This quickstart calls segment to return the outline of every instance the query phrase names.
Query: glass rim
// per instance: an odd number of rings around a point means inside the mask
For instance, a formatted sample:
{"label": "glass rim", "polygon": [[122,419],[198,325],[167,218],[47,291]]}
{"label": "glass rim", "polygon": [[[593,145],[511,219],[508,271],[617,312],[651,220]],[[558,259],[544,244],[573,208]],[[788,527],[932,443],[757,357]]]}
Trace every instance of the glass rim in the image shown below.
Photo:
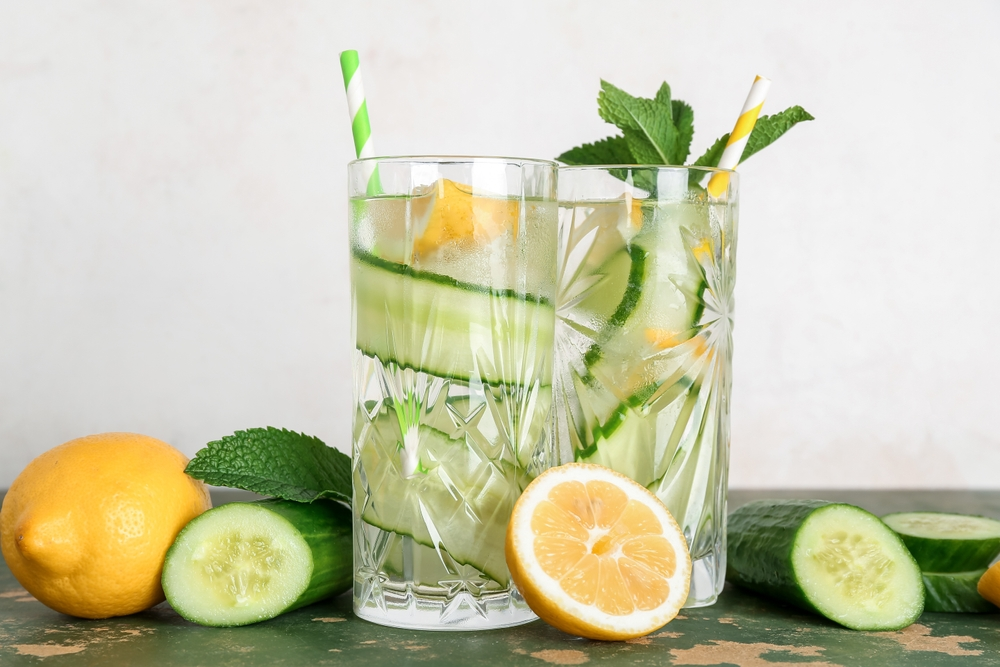
{"label": "glass rim", "polygon": [[657,165],[623,164],[583,165],[567,165],[559,164],[559,170],[600,170],[605,171],[613,169],[626,169],[634,171],[642,170],[653,171],[670,171],[674,170],[681,171],[698,171],[706,173],[721,173],[736,174],[735,169],[729,169],[717,167],[686,165]]}
{"label": "glass rim", "polygon": [[486,155],[398,155],[396,156],[380,156],[355,159],[349,162],[348,166],[372,162],[379,163],[395,163],[400,164],[409,163],[446,164],[471,164],[477,162],[484,162],[500,164],[549,166],[559,168],[560,166],[556,161],[537,158],[531,158],[504,156]]}

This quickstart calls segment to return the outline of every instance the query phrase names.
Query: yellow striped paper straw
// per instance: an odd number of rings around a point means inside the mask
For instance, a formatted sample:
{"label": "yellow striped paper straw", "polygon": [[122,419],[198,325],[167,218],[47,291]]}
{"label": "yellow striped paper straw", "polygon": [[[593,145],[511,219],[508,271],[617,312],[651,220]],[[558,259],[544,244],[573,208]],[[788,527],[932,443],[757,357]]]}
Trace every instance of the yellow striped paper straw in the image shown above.
{"label": "yellow striped paper straw", "polygon": [[[717,166],[724,169],[735,169],[739,163],[748,140],[758,118],[771,83],[769,79],[757,75],[729,139]],[[729,181],[729,173],[717,172],[711,178],[708,185],[708,192],[714,197],[718,197],[727,189]]]}
{"label": "yellow striped paper straw", "polygon": [[[361,74],[358,54],[356,50],[348,50],[339,54],[352,124],[352,131],[357,158],[369,158],[375,156],[371,127]],[[381,186],[376,162],[371,161],[364,164],[364,171],[367,183],[366,190],[369,195],[381,194]]]}

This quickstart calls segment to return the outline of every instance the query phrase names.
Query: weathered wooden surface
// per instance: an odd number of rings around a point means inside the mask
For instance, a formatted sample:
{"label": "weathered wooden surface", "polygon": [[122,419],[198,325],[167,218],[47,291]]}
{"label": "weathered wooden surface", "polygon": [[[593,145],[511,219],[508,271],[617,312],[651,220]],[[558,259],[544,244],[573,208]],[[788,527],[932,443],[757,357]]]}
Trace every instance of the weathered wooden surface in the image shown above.
{"label": "weathered wooden surface", "polygon": [[[0,666],[44,664],[71,667],[83,665],[203,665],[212,667],[266,665],[396,665],[424,663],[434,665],[729,665],[757,667],[779,664],[810,665],[814,667],[921,665],[1000,665],[1000,614],[974,615],[925,614],[918,623],[898,633],[856,633],[801,612],[727,588],[716,606],[684,611],[679,618],[648,638],[622,643],[593,642],[566,635],[540,622],[514,629],[472,633],[438,633],[396,630],[360,621],[352,616],[350,596],[342,596],[254,626],[231,629],[206,629],[183,621],[165,604],[133,617],[96,621],[74,619],[49,610],[21,589],[5,566],[0,566]],[[816,497],[853,502],[876,512],[925,509],[968,512],[1000,517],[1000,492],[810,492],[732,492],[732,508],[755,497]]]}

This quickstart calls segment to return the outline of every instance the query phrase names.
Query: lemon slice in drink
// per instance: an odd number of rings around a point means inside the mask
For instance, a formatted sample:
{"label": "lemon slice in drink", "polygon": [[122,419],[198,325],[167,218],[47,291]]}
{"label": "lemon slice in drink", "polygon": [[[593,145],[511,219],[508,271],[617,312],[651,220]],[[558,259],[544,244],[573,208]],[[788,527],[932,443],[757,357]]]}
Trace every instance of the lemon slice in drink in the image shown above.
{"label": "lemon slice in drink", "polygon": [[622,640],[646,635],[674,618],[687,598],[692,567],[684,535],[667,509],[650,491],[628,478],[603,466],[574,463],[547,470],[527,487],[515,505],[506,535],[506,560],[513,579],[529,606],[540,618],[565,632],[599,640]]}
{"label": "lemon slice in drink", "polygon": [[507,233],[518,236],[519,202],[515,199],[474,194],[471,187],[445,179],[439,179],[430,191],[429,196],[414,205],[414,218],[426,217],[426,222],[414,242],[414,254],[418,256],[427,255],[447,245],[485,245]]}

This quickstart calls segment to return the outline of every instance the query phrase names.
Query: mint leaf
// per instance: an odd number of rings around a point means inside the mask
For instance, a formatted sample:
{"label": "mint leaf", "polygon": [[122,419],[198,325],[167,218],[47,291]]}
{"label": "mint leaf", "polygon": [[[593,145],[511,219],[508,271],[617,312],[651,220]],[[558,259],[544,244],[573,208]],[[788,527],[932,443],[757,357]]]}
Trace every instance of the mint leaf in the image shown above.
{"label": "mint leaf", "polygon": [[693,127],[694,117],[693,109],[686,103],[680,100],[672,100],[672,110],[673,122],[677,131],[674,148],[671,156],[672,164],[683,165],[686,161],[690,153],[690,147],[694,131]]}
{"label": "mint leaf", "polygon": [[[718,164],[729,138],[730,134],[728,133],[721,137],[700,157],[690,166],[716,167]],[[695,170],[689,171],[689,186],[694,187],[699,185],[706,175],[706,172]]]}
{"label": "mint leaf", "polygon": [[[744,162],[751,156],[772,143],[799,122],[814,120],[813,116],[807,112],[800,106],[794,106],[771,116],[761,116],[757,121],[749,137],[739,163]],[[695,161],[694,166],[706,166],[713,167],[717,166],[730,135],[729,132],[721,137],[700,157]]]}
{"label": "mint leaf", "polygon": [[694,162],[692,166],[716,167],[718,164],[730,135],[731,134],[727,133],[721,137],[700,157]]}
{"label": "mint leaf", "polygon": [[569,150],[560,155],[556,159],[568,165],[634,164],[635,160],[623,136],[612,136],[590,144],[584,144]]}
{"label": "mint leaf", "polygon": [[[640,164],[632,154],[624,137],[620,136],[612,136],[591,144],[584,144],[559,155],[556,159],[568,165],[610,165],[621,164],[625,165]],[[632,172],[628,169],[609,169],[608,173],[614,177],[627,182],[631,172],[634,185],[651,192],[654,182],[646,172]]]}
{"label": "mint leaf", "polygon": [[[631,153],[640,164],[670,164],[670,154],[673,150],[676,137],[676,130],[673,124],[671,106],[660,101],[634,97],[602,79],[601,84],[602,89],[598,97],[599,114],[604,120],[617,126],[623,133],[626,142]],[[668,86],[665,94],[669,94]]]}
{"label": "mint leaf", "polygon": [[651,165],[656,165],[667,164],[665,154],[656,147],[646,138],[642,132],[634,130],[623,130],[624,137],[629,150],[636,160],[636,164]]}
{"label": "mint leaf", "polygon": [[[772,143],[799,122],[814,120],[813,116],[807,112],[800,106],[794,106],[771,116],[761,116],[757,121],[749,137],[740,160],[741,164],[754,154]],[[730,136],[728,132],[719,138],[705,153],[694,162],[692,166],[717,167]],[[693,171],[688,181],[693,185],[703,179],[703,175]]]}
{"label": "mint leaf", "polygon": [[796,105],[774,115],[759,117],[756,123],[741,157],[741,163],[757,152],[768,146],[799,122],[814,120],[814,117],[801,107]]}
{"label": "mint leaf", "polygon": [[672,95],[670,86],[667,82],[663,82],[657,92],[654,99],[666,107],[670,107],[672,103]]}
{"label": "mint leaf", "polygon": [[237,488],[264,495],[302,502],[311,502],[321,497],[350,503],[352,494],[351,461],[348,456],[326,445],[317,438],[287,430],[268,427],[238,431],[217,441],[211,442],[197,453],[185,470],[188,475],[213,485]]}

